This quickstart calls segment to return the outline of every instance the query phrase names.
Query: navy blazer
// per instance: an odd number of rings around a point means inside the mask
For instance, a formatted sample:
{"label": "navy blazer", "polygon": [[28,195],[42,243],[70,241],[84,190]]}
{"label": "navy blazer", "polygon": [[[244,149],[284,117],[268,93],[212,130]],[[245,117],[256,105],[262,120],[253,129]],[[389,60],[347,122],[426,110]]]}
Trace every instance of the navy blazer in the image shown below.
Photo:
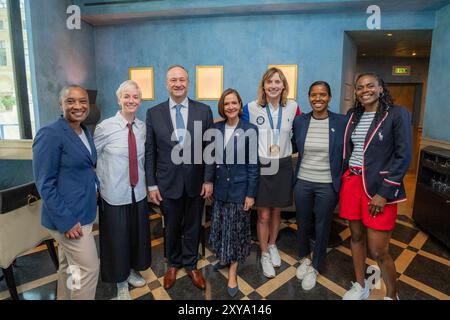
{"label": "navy blazer", "polygon": [[[373,120],[366,137],[363,158],[362,172],[364,191],[369,198],[377,194],[387,199],[388,203],[395,203],[407,200],[403,182],[403,177],[408,171],[412,150],[412,137],[411,118],[407,109],[399,106],[390,106],[379,123],[375,127],[375,123]],[[353,109],[350,109],[348,114],[350,115],[346,129],[345,136],[344,159],[344,169],[346,170],[349,166],[349,162],[353,149],[353,145],[351,141],[351,136],[357,124],[353,121]]]}
{"label": "navy blazer", "polygon": [[[335,192],[339,192],[342,174],[342,164],[344,139],[344,135],[347,117],[345,115],[334,113],[328,110],[329,118],[329,157],[332,181]],[[302,158],[304,151],[304,146],[312,115],[312,111],[310,113],[297,116],[294,121],[293,128],[293,138],[298,154],[298,158],[294,178],[294,183],[296,182],[299,171]]]}
{"label": "navy blazer", "polygon": [[62,233],[67,232],[79,222],[83,225],[91,224],[96,219],[96,185],[97,179],[95,170],[97,158],[96,149],[91,135],[86,127],[81,125],[88,139],[92,154],[88,150],[82,141],[64,118],[62,117],[51,124],[40,129],[35,137],[33,145],[33,170],[35,182],[38,191],[42,199],[42,225],[51,230],[57,230]]}
{"label": "navy blazer", "polygon": [[[190,151],[189,163],[174,164],[171,157],[172,151],[179,142],[170,140],[174,131],[169,108],[169,100],[155,106],[147,110],[146,123],[145,166],[146,172],[147,186],[152,186],[157,185],[163,198],[176,199],[180,198],[185,190],[190,197],[199,196],[204,182],[213,182],[214,176],[214,165],[205,163],[204,159],[199,163],[195,163],[194,152],[194,144],[200,144],[202,153],[208,142],[203,141],[203,136],[206,130],[214,127],[212,112],[210,107],[202,103],[189,99],[187,130],[189,133],[192,141],[186,138],[183,152],[190,147]],[[197,130],[195,137],[194,134],[194,121],[201,124],[201,130]]]}
{"label": "navy blazer", "polygon": [[[220,139],[215,140],[215,155],[216,163],[214,193],[214,199],[226,202],[238,203],[243,204],[246,197],[256,197],[259,177],[258,140],[258,130],[256,126],[240,119],[239,122],[233,133],[233,135],[224,149],[225,125],[225,121],[217,122],[214,127],[221,131]],[[234,148],[233,153],[230,153],[230,148]],[[224,150],[222,154],[220,150]]]}

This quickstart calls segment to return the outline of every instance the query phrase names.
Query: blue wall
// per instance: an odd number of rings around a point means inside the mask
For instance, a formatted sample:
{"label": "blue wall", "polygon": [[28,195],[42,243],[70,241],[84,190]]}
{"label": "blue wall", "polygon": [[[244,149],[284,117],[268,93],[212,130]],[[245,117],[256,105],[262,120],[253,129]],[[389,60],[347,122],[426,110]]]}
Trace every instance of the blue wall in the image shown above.
{"label": "blue wall", "polygon": [[26,0],[27,27],[29,38],[30,57],[33,91],[33,101],[36,118],[36,129],[53,121],[61,114],[58,101],[58,93],[64,85],[73,83],[82,85],[90,89],[96,89],[94,41],[93,27],[83,22],[81,30],[69,30],[66,26],[66,20],[68,16],[66,12],[68,6],[72,4],[72,0]]}
{"label": "blue wall", "polygon": [[[112,116],[117,110],[115,91],[120,83],[128,78],[128,67],[154,66],[155,72],[155,101],[145,101],[139,113],[141,119],[145,118],[145,109],[167,98],[165,86],[165,73],[168,66],[175,63],[182,64],[187,67],[191,77],[190,97],[195,97],[195,65],[224,65],[224,88],[233,87],[240,92],[245,102],[255,99],[259,79],[269,64],[298,64],[298,86],[297,99],[303,110],[310,111],[306,95],[309,84],[318,79],[329,81],[335,97],[332,110],[339,112],[340,108],[339,103],[342,75],[344,30],[366,30],[366,20],[368,16],[364,11],[358,14],[309,14],[236,16],[201,18],[190,18],[149,21],[130,24],[101,27],[95,27],[95,53],[97,73],[97,84],[99,92],[97,103],[101,109],[103,118]],[[434,25],[434,11],[409,13],[387,13],[383,15],[382,29],[432,29]],[[216,101],[210,101],[215,116],[218,116]]]}
{"label": "blue wall", "polygon": [[450,81],[449,55],[450,49],[450,4],[437,12],[436,17],[436,25],[433,33],[433,37],[428,80],[428,92],[426,100],[426,105],[423,132],[423,137],[439,140],[450,141],[450,127],[448,123],[450,118],[450,91],[449,87]]}

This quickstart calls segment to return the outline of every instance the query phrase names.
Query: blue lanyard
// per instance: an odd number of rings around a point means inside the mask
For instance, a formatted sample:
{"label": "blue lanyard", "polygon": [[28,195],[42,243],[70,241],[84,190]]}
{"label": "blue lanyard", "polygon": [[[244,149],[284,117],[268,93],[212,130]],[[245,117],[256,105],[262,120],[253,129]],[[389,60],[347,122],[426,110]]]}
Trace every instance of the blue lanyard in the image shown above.
{"label": "blue lanyard", "polygon": [[[277,125],[276,131],[275,131],[273,135],[273,139],[275,144],[278,144],[281,126],[282,120],[282,105],[280,104],[278,108],[279,110]],[[267,104],[265,108],[267,113],[270,125],[272,130],[274,130],[274,128],[273,119],[271,114],[269,105]]]}

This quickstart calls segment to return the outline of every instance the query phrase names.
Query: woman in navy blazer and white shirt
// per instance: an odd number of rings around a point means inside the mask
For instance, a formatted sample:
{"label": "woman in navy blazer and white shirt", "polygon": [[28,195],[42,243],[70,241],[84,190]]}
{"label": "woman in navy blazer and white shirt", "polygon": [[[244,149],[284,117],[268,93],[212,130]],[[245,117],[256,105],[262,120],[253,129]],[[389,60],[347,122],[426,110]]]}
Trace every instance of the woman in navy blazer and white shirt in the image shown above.
{"label": "woman in navy blazer and white shirt", "polygon": [[[42,211],[42,223],[59,244],[60,260],[57,296],[57,300],[94,300],[98,280],[99,262],[95,241],[92,232],[92,228],[96,215],[97,208],[96,197],[96,175],[95,171],[97,156],[92,137],[86,127],[81,124],[87,117],[89,113],[89,104],[88,95],[85,89],[79,86],[73,85],[63,88],[60,93],[60,104],[64,115],[53,123],[41,128],[34,139],[33,148],[33,169],[36,186],[43,200]],[[69,279],[71,273],[72,287]]]}
{"label": "woman in navy blazer and white shirt", "polygon": [[353,108],[348,111],[350,116],[345,133],[344,162],[345,172],[342,179],[342,187],[340,193],[340,217],[349,220],[351,235],[351,247],[356,279],[352,287],[343,297],[347,300],[360,300],[368,298],[370,291],[370,284],[365,281],[366,244],[372,257],[380,266],[382,277],[386,284],[386,300],[398,299],[397,292],[397,277],[394,262],[389,252],[389,245],[392,232],[394,228],[397,214],[397,203],[406,200],[403,178],[408,169],[411,157],[411,142],[412,138],[410,114],[405,108],[394,105],[388,90],[379,76],[373,73],[363,73],[357,77],[355,87],[356,102]]}
{"label": "woman in navy blazer and white shirt", "polygon": [[[331,100],[331,90],[329,84],[324,81],[316,81],[310,86],[308,94],[312,112],[296,117],[293,127],[294,135],[294,143],[298,151],[298,159],[296,169],[294,190],[296,205],[299,242],[299,250],[300,264],[296,273],[298,279],[302,280],[302,288],[308,291],[315,286],[318,273],[324,264],[333,212],[337,204],[342,173],[342,163],[343,141],[346,119],[344,115],[334,113],[328,110],[328,105]],[[311,258],[310,237],[309,235],[314,215],[315,221],[315,230],[316,235],[313,258]]]}
{"label": "woman in navy blazer and white shirt", "polygon": [[228,287],[228,292],[231,297],[235,296],[239,290],[237,280],[237,271],[238,263],[242,263],[250,253],[251,240],[250,221],[250,214],[256,194],[259,175],[258,154],[258,144],[257,127],[240,119],[242,112],[242,101],[238,92],[233,89],[226,89],[222,95],[218,104],[219,113],[225,120],[215,124],[215,128],[219,130],[215,146],[216,177],[214,183],[214,198],[210,242],[219,261],[215,266],[215,271],[229,264]]}

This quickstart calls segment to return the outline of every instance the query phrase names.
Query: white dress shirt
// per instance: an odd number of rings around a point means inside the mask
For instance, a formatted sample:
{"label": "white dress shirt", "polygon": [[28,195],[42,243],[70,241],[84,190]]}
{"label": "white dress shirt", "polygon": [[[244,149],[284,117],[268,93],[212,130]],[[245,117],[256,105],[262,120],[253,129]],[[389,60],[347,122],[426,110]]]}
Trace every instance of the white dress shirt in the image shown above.
{"label": "white dress shirt", "polygon": [[237,124],[233,126],[229,126],[228,124],[225,124],[225,133],[224,144],[224,148],[226,147],[229,141],[233,135],[235,130],[237,126]]}
{"label": "white dress shirt", "polygon": [[[103,199],[111,205],[124,205],[132,203],[129,173],[128,132],[127,121],[123,117],[119,111],[115,116],[105,120],[97,125],[94,136],[94,141],[96,148],[98,157],[97,162],[97,175],[100,182],[100,192]],[[135,193],[136,201],[142,201],[146,196],[146,181],[144,168],[145,166],[145,146],[146,128],[145,123],[136,118],[132,127],[136,140],[138,164],[138,183],[135,189]]]}

